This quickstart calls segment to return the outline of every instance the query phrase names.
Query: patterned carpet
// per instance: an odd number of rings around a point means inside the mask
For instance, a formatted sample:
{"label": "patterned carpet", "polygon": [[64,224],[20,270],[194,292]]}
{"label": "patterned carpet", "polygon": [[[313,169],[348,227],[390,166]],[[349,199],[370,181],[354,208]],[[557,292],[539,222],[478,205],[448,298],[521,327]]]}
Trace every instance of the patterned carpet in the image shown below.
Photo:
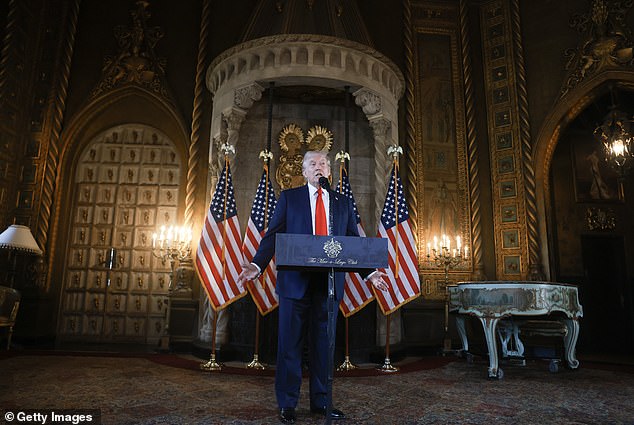
{"label": "patterned carpet", "polygon": [[[526,367],[504,365],[505,378],[497,382],[486,379],[486,363],[481,359],[469,364],[461,359],[424,358],[404,361],[404,372],[377,375],[368,365],[367,376],[337,376],[334,381],[334,404],[349,417],[338,424],[586,424],[634,424],[634,374],[631,366],[613,367],[587,362],[574,372],[563,368],[557,373],[549,373],[547,361],[530,361]],[[277,411],[273,391],[273,378],[270,370],[263,373],[246,372],[240,364],[227,368],[221,373],[197,371],[201,361],[192,357],[172,355],[36,354],[27,351],[11,353],[0,354],[0,408],[3,412],[24,409],[100,409],[102,424],[278,424]],[[307,383],[305,379],[298,411],[298,424],[322,424],[324,419],[309,413],[308,406]]]}

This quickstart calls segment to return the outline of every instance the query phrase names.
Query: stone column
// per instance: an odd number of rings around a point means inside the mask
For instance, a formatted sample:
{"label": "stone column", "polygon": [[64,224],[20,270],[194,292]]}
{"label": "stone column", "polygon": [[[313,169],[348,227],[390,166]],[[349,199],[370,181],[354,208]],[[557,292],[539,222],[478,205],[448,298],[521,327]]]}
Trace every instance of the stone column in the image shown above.
{"label": "stone column", "polygon": [[[388,178],[393,162],[387,153],[387,148],[397,141],[392,139],[392,121],[385,116],[382,106],[382,99],[378,94],[366,89],[361,89],[353,93],[356,105],[360,106],[365,114],[373,131],[375,152],[374,159],[375,165],[374,169],[375,175],[375,218],[378,225],[387,191]],[[401,318],[400,309],[390,314],[390,344],[401,342]],[[378,307],[377,309],[377,345],[386,346],[386,317]]]}
{"label": "stone column", "polygon": [[[219,173],[224,167],[225,156],[220,148],[224,143],[235,147],[239,138],[240,129],[246,118],[247,112],[252,106],[254,102],[261,99],[263,87],[254,83],[234,90],[233,106],[224,109],[221,114],[222,122],[220,133],[212,142],[210,148],[210,164],[209,193],[213,197],[213,191],[217,182]],[[211,307],[206,293],[202,290],[201,295],[199,340],[206,342],[211,342],[213,333],[213,315],[218,314],[216,330],[216,345],[220,346],[228,342],[228,332],[229,314],[225,308],[216,313]],[[234,165],[234,156],[229,156],[230,168]]]}

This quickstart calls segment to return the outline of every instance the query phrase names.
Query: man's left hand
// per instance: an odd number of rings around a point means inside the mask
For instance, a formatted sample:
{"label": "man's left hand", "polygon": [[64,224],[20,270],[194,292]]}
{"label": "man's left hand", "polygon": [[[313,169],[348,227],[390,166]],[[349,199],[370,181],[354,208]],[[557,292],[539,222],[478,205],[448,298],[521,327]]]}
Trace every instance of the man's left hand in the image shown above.
{"label": "man's left hand", "polygon": [[377,270],[377,271],[367,278],[367,282],[368,280],[375,288],[385,292],[386,291],[388,290],[388,286],[385,279],[384,278],[388,279],[387,278],[387,274]]}

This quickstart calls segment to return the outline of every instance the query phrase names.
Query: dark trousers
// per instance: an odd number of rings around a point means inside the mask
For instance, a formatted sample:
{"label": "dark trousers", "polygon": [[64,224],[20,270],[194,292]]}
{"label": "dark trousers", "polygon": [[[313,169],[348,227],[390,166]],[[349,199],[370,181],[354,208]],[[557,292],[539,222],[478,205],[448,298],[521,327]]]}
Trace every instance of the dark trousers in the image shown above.
{"label": "dark trousers", "polygon": [[[323,273],[318,273],[312,280],[303,298],[299,299],[279,297],[279,319],[277,360],[275,386],[277,400],[279,408],[296,407],[299,398],[302,376],[302,357],[305,333],[307,333],[309,346],[310,400],[311,406],[325,407],[327,398],[328,347],[327,322],[328,317],[327,300],[327,279]],[[335,300],[335,322],[339,303]]]}

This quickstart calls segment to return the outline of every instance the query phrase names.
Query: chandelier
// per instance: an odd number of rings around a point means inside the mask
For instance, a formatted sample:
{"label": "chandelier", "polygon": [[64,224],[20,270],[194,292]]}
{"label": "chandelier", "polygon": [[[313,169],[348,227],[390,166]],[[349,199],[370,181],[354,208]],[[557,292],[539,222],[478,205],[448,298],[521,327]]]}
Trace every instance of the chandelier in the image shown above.
{"label": "chandelier", "polygon": [[611,89],[612,105],[609,112],[605,117],[603,121],[594,131],[594,136],[602,145],[606,160],[610,166],[616,170],[622,180],[631,170],[634,166],[634,136],[632,133],[632,119],[625,113],[617,109],[614,100],[613,93]]}

